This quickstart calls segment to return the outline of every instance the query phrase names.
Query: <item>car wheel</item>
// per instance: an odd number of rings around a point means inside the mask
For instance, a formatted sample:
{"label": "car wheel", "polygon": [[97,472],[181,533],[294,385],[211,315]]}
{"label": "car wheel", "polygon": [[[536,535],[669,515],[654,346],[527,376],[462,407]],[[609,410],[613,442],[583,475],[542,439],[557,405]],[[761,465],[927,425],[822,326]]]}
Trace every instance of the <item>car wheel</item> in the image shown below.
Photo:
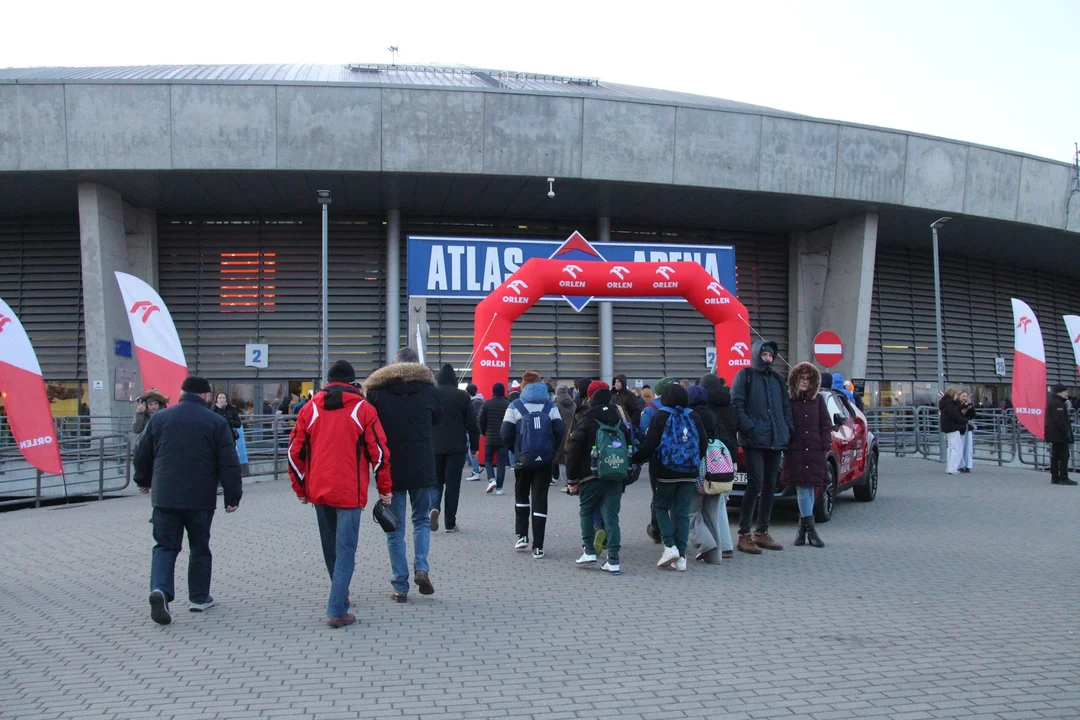
{"label": "car wheel", "polygon": [[826,486],[821,490],[814,508],[814,518],[817,523],[827,523],[831,519],[834,509],[837,484],[837,473],[834,465],[830,462],[828,466],[828,477]]}
{"label": "car wheel", "polygon": [[861,485],[854,487],[854,495],[857,501],[864,502],[870,502],[874,500],[877,493],[879,480],[878,461],[877,453],[871,453],[865,482]]}

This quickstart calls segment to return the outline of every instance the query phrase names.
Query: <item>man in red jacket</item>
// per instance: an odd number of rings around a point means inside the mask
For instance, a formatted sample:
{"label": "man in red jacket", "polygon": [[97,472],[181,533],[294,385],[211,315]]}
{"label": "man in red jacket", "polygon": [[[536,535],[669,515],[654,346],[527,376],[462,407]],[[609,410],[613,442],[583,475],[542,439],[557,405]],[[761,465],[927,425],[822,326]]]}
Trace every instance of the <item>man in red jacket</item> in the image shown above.
{"label": "man in red jacket", "polygon": [[327,609],[328,625],[337,628],[354,623],[357,618],[347,610],[349,586],[354,570],[361,511],[366,506],[370,472],[374,472],[381,503],[390,506],[392,486],[389,453],[385,436],[376,411],[355,386],[355,371],[347,361],[338,361],[330,367],[327,385],[300,409],[289,443],[289,472],[294,491],[302,503],[315,505],[325,563],[331,578],[331,590]]}

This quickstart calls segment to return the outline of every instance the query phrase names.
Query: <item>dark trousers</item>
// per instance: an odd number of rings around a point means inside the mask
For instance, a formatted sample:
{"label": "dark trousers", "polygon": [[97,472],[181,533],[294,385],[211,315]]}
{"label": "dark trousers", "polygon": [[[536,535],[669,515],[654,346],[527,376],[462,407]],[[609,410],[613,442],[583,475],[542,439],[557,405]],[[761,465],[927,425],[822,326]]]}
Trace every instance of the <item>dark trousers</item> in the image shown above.
{"label": "dark trousers", "polygon": [[695,482],[659,482],[655,495],[658,528],[666,547],[676,547],[682,557],[686,557],[689,534],[690,510],[696,491]]}
{"label": "dark trousers", "polygon": [[432,509],[440,509],[445,496],[444,524],[447,529],[456,528],[456,514],[458,509],[462,474],[467,456],[463,453],[435,454],[437,487]]}
{"label": "dark trousers", "polygon": [[[498,489],[502,489],[509,459],[509,452],[507,448],[495,446],[489,443],[485,443],[485,464],[488,480],[495,480]],[[496,472],[495,459],[497,454],[497,474]]]}
{"label": "dark trousers", "polygon": [[1069,456],[1069,447],[1067,443],[1063,442],[1052,442],[1050,445],[1050,466],[1051,482],[1056,483],[1062,480],[1068,479]]}
{"label": "dark trousers", "polygon": [[174,599],[174,575],[176,559],[182,547],[183,536],[186,529],[189,546],[188,595],[190,603],[204,603],[209,599],[212,568],[212,555],[209,547],[210,533],[214,510],[205,510],[154,508],[152,518],[153,536],[155,543],[152,553],[150,591],[162,590],[170,602]]}
{"label": "dark trousers", "polygon": [[548,494],[550,486],[550,467],[515,469],[516,535],[521,536],[528,536],[530,513],[532,517],[533,540],[532,545],[535,548],[544,548],[545,531],[548,509]]}
{"label": "dark trousers", "polygon": [[608,559],[614,564],[618,564],[621,540],[619,521],[619,515],[624,487],[624,483],[620,481],[603,481],[595,479],[582,484],[579,493],[580,506],[579,517],[582,534],[582,542],[585,552],[591,553],[594,549],[593,542],[597,526],[595,522],[596,514],[600,513],[603,519],[603,527],[607,533]]}
{"label": "dark trousers", "polygon": [[756,532],[768,532],[774,501],[775,491],[781,463],[782,451],[745,448],[744,453],[747,465],[747,484],[742,501],[739,534],[750,534],[756,508],[757,510]]}

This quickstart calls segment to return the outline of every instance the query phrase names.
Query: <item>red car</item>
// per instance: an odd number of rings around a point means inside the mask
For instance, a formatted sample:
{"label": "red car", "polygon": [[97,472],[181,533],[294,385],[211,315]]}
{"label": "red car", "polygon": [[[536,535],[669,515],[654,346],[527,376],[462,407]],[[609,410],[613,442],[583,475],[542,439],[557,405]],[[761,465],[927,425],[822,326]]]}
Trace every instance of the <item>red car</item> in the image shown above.
{"label": "red car", "polygon": [[[816,522],[825,523],[832,518],[836,495],[852,487],[857,501],[868,502],[875,500],[879,482],[878,463],[879,457],[877,440],[869,429],[865,415],[851,404],[843,392],[823,388],[819,393],[825,398],[828,410],[834,422],[832,441],[828,454],[829,477],[827,485],[818,492],[814,512]],[[740,505],[747,480],[742,447],[738,454],[735,480],[728,507]],[[796,491],[794,486],[777,485],[776,499],[795,501]]]}

